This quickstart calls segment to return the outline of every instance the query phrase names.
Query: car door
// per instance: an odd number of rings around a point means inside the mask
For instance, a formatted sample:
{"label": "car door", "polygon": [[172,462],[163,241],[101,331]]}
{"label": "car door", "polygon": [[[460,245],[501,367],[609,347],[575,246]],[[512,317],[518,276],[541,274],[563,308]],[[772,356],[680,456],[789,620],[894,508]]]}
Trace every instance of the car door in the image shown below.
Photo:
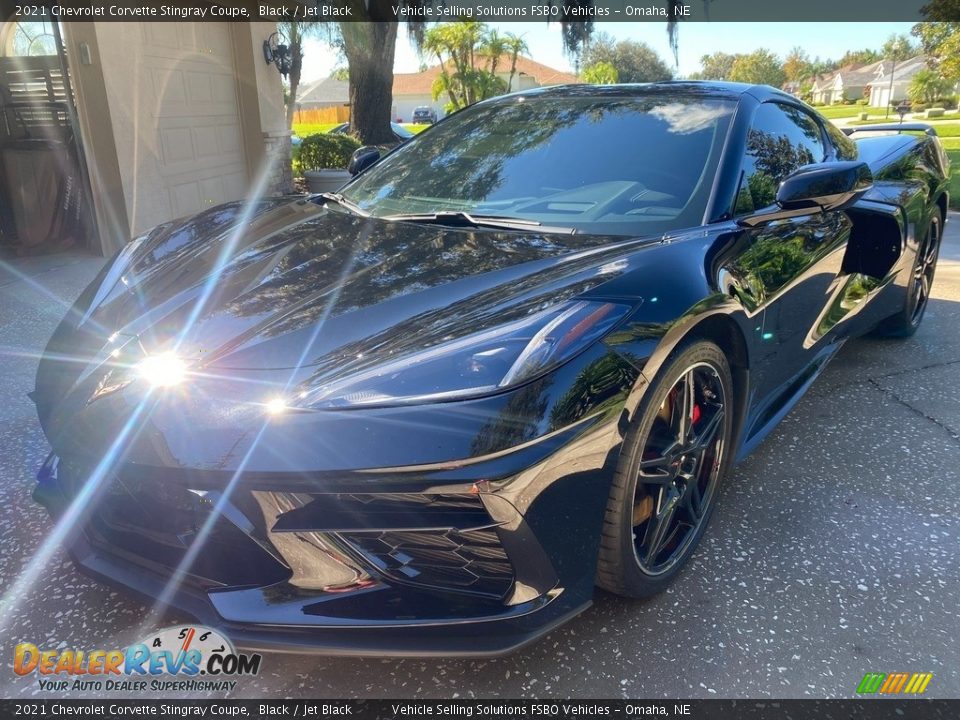
{"label": "car door", "polygon": [[[816,331],[828,309],[832,286],[841,272],[843,256],[851,224],[842,211],[824,213],[816,212],[798,217],[773,221],[742,230],[737,242],[738,249],[731,268],[737,281],[734,290],[748,307],[763,308],[762,327],[758,328],[755,355],[758,361],[752,369],[754,385],[759,397],[787,401],[822,355],[824,334]],[[759,104],[748,132],[734,209],[736,217],[747,216],[773,204],[778,186],[783,179],[801,166],[824,161],[830,153],[822,128],[815,118],[798,105],[773,101]]]}

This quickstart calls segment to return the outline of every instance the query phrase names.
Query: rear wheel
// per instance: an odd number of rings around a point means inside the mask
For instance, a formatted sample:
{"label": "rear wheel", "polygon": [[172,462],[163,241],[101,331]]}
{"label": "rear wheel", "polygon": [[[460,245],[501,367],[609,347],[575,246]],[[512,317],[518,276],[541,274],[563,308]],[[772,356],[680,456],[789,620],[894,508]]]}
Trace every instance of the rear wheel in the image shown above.
{"label": "rear wheel", "polygon": [[903,309],[880,324],[877,328],[878,334],[903,338],[912,336],[918,329],[925,313],[933,283],[940,246],[942,225],[939,214],[932,219],[925,238],[918,250],[911,274]]}
{"label": "rear wheel", "polygon": [[646,394],[636,420],[628,433],[607,504],[599,557],[597,583],[606,590],[629,597],[644,597],[663,591],[687,561],[701,538],[714,508],[718,488],[727,469],[733,428],[732,381],[728,361],[718,346],[705,340],[686,345],[663,369]]}

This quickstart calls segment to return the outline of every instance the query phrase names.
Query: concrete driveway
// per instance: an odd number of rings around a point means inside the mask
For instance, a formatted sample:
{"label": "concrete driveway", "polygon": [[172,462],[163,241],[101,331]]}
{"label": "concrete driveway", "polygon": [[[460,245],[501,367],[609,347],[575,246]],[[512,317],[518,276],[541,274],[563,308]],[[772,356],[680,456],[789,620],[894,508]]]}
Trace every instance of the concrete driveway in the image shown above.
{"label": "concrete driveway", "polygon": [[[920,332],[908,341],[861,340],[850,342],[778,430],[735,472],[721,495],[714,521],[691,565],[669,592],[648,602],[628,602],[598,592],[594,607],[528,650],[496,661],[344,659],[266,655],[260,677],[239,684],[235,697],[626,697],[851,697],[865,672],[933,672],[927,697],[960,697],[960,481],[960,215],[953,213],[927,317]],[[0,504],[0,587],[8,589],[52,525],[30,498],[36,469],[48,451],[25,393],[32,388],[36,357],[63,311],[103,262],[80,255],[17,263],[18,276],[0,268]],[[42,569],[0,644],[0,697],[40,695],[34,677],[18,678],[10,670],[14,642],[29,641],[47,647],[106,648],[133,641],[145,608],[128,596],[79,576],[60,553]]]}

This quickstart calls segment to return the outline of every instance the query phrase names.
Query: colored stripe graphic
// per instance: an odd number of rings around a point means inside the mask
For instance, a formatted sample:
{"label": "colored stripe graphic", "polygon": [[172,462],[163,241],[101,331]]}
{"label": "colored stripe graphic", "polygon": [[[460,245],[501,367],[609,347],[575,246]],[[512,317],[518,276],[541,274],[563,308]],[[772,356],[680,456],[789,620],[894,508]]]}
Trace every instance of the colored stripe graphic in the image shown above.
{"label": "colored stripe graphic", "polygon": [[869,694],[876,693],[885,677],[885,674],[879,673],[866,673],[856,691],[857,693],[864,694]]}
{"label": "colored stripe graphic", "polygon": [[866,673],[855,691],[859,694],[872,694],[876,693],[889,695],[898,694],[923,694],[932,679],[932,673]]}

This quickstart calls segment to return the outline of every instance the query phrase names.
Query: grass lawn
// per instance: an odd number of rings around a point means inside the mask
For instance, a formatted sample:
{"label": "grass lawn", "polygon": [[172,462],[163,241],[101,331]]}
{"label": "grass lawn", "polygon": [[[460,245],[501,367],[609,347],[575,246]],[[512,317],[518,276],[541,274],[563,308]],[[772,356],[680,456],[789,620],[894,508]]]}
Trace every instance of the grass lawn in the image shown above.
{"label": "grass lawn", "polygon": [[946,150],[951,162],[951,178],[948,191],[950,196],[950,207],[955,210],[960,210],[960,139],[951,142],[954,148]]}
{"label": "grass lawn", "polygon": [[826,118],[833,119],[856,117],[862,112],[867,112],[871,117],[876,116],[882,117],[885,112],[885,108],[876,108],[868,106],[852,105],[836,105],[832,106],[814,107],[814,109]]}
{"label": "grass lawn", "polygon": [[[953,129],[960,128],[960,115],[954,115],[949,117],[940,119],[927,119],[922,117],[911,120],[905,120],[904,123],[917,123],[932,124],[936,127],[937,131],[940,136],[947,136],[951,134],[956,134]],[[896,124],[900,122],[898,115],[894,115],[887,120],[881,118],[872,118],[862,122],[858,120],[847,123],[848,126],[866,125],[882,123],[892,123]]]}
{"label": "grass lawn", "polygon": [[943,138],[945,146],[950,147],[949,143],[955,139],[960,137],[960,123],[956,123],[952,124],[946,124],[935,127],[935,129],[939,137]]}
{"label": "grass lawn", "polygon": [[312,134],[325,133],[329,132],[329,130],[342,123],[309,124],[307,123],[293,123],[293,131],[297,136],[302,138]]}
{"label": "grass lawn", "polygon": [[[322,133],[326,133],[341,123],[312,124],[304,123],[293,123],[293,131],[297,136],[302,138],[312,134]],[[426,129],[430,125],[420,124],[422,125],[406,124],[402,126],[414,133],[419,133]]]}

